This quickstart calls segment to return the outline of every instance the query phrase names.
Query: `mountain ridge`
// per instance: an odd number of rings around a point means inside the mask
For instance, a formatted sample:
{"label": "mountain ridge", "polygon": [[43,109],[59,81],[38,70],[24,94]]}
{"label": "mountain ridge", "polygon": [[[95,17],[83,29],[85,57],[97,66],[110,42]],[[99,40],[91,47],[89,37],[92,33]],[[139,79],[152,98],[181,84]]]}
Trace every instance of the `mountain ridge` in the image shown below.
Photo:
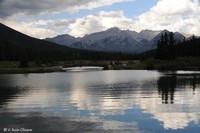
{"label": "mountain ridge", "polygon": [[[75,48],[91,50],[98,51],[114,52],[131,53],[137,54],[140,53],[156,48],[156,46],[158,39],[160,39],[161,34],[164,34],[165,32],[169,33],[170,31],[166,30],[160,31],[147,30],[143,30],[140,32],[133,31],[129,30],[122,30],[116,27],[111,28],[104,31],[94,33],[86,35],[82,37],[76,38],[72,36],[66,34],[64,35],[60,35],[56,37],[52,38],[47,38],[46,40],[70,47]],[[178,32],[174,32],[175,38],[176,41],[179,42],[183,40],[184,40],[185,36],[182,34]]]}
{"label": "mountain ridge", "polygon": [[35,38],[29,36],[20,32],[0,23],[0,61],[22,61],[22,62],[26,61],[47,62],[52,61],[75,60],[101,60],[106,59],[104,60],[115,59],[121,59],[132,58],[132,55],[124,55],[117,53],[96,52],[87,50],[82,50],[68,47],[51,42],[48,41]]}

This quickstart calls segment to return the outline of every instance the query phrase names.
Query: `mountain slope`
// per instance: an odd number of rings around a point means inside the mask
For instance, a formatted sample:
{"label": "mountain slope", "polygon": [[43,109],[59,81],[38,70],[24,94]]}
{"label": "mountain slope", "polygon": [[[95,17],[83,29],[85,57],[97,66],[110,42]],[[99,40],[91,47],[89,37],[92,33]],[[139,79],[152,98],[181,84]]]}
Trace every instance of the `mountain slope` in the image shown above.
{"label": "mountain slope", "polygon": [[78,39],[80,38],[76,38],[66,34],[64,35],[60,35],[56,37],[52,38],[48,38],[45,40],[52,42],[66,46],[70,46],[80,40]]}
{"label": "mountain slope", "polygon": [[[56,42],[56,43],[74,48],[85,49],[90,50],[101,51],[114,52],[129,53],[136,54],[148,51],[149,50],[156,48],[157,42],[160,38],[160,37],[163,33],[168,32],[168,33],[170,32],[165,30],[163,31],[158,31],[144,30],[139,33],[135,32],[136,31],[125,30],[121,30],[118,28],[114,27],[109,29],[108,30],[87,35],[81,38],[75,38],[71,36],[67,35],[63,35],[53,38],[49,38],[48,41]],[[177,32],[175,34],[175,38],[177,42],[181,41],[185,38],[184,37],[183,35]]]}
{"label": "mountain slope", "polygon": [[142,30],[139,34],[140,37],[142,38],[150,41],[151,40],[161,32],[163,31],[158,31],[146,30]]}
{"label": "mountain slope", "polygon": [[109,53],[98,53],[85,50],[80,50],[63,46],[50,42],[30,37],[6,26],[0,23],[0,60],[20,60],[41,61],[54,61],[59,60],[80,59],[112,59],[125,58],[128,56],[126,55],[120,55]]}
{"label": "mountain slope", "polygon": [[[165,33],[170,34],[170,31],[166,30],[164,30],[162,31],[150,41],[150,45],[151,44],[153,49],[157,47],[157,42],[160,40],[161,36],[165,34]],[[174,38],[176,42],[177,43],[182,42],[185,38],[185,36],[180,33],[176,32],[174,34]]]}
{"label": "mountain slope", "polygon": [[[102,51],[113,52],[130,53],[135,54],[143,52],[149,50],[149,47],[147,47],[143,45],[147,45],[148,41],[147,39],[143,38],[144,37],[140,34],[134,31],[126,30],[120,30],[119,28],[113,27],[115,28],[111,28],[105,31],[99,32],[84,36],[85,37],[79,38],[75,38],[71,36],[67,35],[64,35],[58,36],[54,38],[48,38],[47,41],[55,42],[62,45],[68,46],[74,48],[85,49],[89,50]],[[143,34],[145,34],[145,31],[143,31]],[[70,42],[75,42],[73,43],[68,43]]]}
{"label": "mountain slope", "polygon": [[69,58],[72,54],[73,49],[58,45],[54,43],[48,42],[46,41],[33,38],[14,30],[2,24],[0,24],[0,44],[1,56],[1,60],[19,60],[27,58],[27,59],[32,60],[49,60],[53,59],[57,60],[64,59],[67,55]]}
{"label": "mountain slope", "polygon": [[123,31],[117,28],[112,28],[105,31],[92,34],[88,35],[84,37],[80,40],[84,46],[82,46],[82,48],[99,51],[106,51],[119,52],[132,53],[137,53],[135,52],[139,51],[140,47],[141,44],[134,38],[137,33],[135,32],[127,31]]}

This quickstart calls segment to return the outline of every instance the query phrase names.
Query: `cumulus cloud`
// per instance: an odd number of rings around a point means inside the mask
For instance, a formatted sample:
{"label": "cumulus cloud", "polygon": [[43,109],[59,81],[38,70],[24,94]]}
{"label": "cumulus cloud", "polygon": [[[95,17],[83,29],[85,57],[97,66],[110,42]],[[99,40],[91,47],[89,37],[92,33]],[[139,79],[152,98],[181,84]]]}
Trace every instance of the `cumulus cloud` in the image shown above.
{"label": "cumulus cloud", "polygon": [[30,36],[42,39],[48,37],[52,37],[56,35],[57,35],[56,31],[55,31],[51,29],[49,29],[45,27],[40,27],[40,25],[49,25],[47,24],[51,22],[46,21],[30,22],[29,23],[25,22],[18,22],[10,20],[1,20],[0,18],[0,21],[4,24],[5,24],[10,27],[18,31]]}
{"label": "cumulus cloud", "polygon": [[[119,27],[120,29],[127,30],[127,29],[136,31],[138,32],[144,29],[159,30],[167,29],[171,31],[177,31],[183,33],[191,34],[200,35],[200,0],[159,0],[155,6],[154,6],[146,12],[134,18],[126,17],[123,11],[112,11],[108,12],[102,11],[79,18],[71,19],[64,18],[59,20],[38,20],[31,22],[23,22],[22,27],[20,27],[22,22],[15,22],[19,24],[11,24],[4,21],[6,25],[19,29],[19,31],[26,33],[35,37],[43,38],[60,34],[69,34],[78,37],[88,34],[105,30],[112,27]],[[100,6],[105,5],[105,0],[101,0],[93,1],[89,0],[91,1],[87,4],[83,4],[83,5],[79,4],[79,9],[83,9],[87,7],[90,8],[94,8]],[[108,5],[114,2],[119,2],[124,0],[112,0],[106,4]],[[75,6],[70,7],[76,9]],[[41,29],[44,32],[40,32]],[[93,6],[89,5],[92,3]],[[46,34],[43,33],[46,32]]]}
{"label": "cumulus cloud", "polygon": [[2,18],[18,14],[26,14],[26,15],[42,13],[48,13],[65,11],[72,12],[76,12],[83,9],[92,9],[104,6],[108,6],[113,4],[116,3],[124,2],[129,1],[133,1],[131,0],[88,0],[30,0],[0,0],[0,17]]}
{"label": "cumulus cloud", "polygon": [[132,19],[125,16],[124,15],[122,11],[108,12],[100,12],[99,14],[91,15],[88,16],[83,18],[77,19],[73,24],[69,25],[70,29],[72,29],[68,32],[72,35],[76,35],[79,36],[90,33],[99,31],[104,30],[108,28],[116,26],[122,29],[128,29],[138,31],[138,32],[144,29],[158,30],[162,30],[167,29],[175,32],[176,31],[184,33],[200,35],[200,1],[198,0],[160,0],[157,4],[148,11],[142,14],[137,17]]}
{"label": "cumulus cloud", "polygon": [[157,30],[166,29],[173,31],[186,32],[184,33],[195,34],[200,35],[200,8],[200,4],[199,0],[160,0],[156,5],[147,12],[141,15],[135,20],[134,25],[134,26],[137,30],[141,30],[142,28],[149,29]]}
{"label": "cumulus cloud", "polygon": [[189,34],[193,34],[200,35],[200,1],[198,0],[160,0],[157,4],[148,11],[142,14],[135,18],[129,18],[124,15],[122,11],[105,12],[101,12],[97,14],[91,15],[81,18],[77,19],[74,23],[69,25],[69,27],[70,31],[68,33],[72,35],[78,36],[82,36],[86,34],[87,34],[104,30],[113,27],[118,27],[122,29],[126,29],[138,31],[138,32],[144,29],[158,30],[162,30],[167,29],[176,32],[176,31]]}
{"label": "cumulus cloud", "polygon": [[130,19],[124,16],[123,11],[115,11],[107,12],[101,11],[101,12],[81,18],[75,20],[74,23],[71,23],[68,28],[69,31],[67,32],[71,35],[76,36],[84,36],[84,35],[105,30],[112,27],[118,27],[122,29],[130,29],[132,25],[133,22],[132,19]]}
{"label": "cumulus cloud", "polygon": [[200,35],[200,4],[199,0],[160,0],[157,4],[148,11],[142,14],[135,18],[129,18],[124,15],[123,11],[116,11],[106,12],[102,11],[98,13],[74,20],[74,22],[69,24],[68,29],[66,32],[72,35],[77,36],[83,36],[83,35],[105,30],[112,27],[118,27],[125,30],[127,29],[132,30],[138,31],[138,32],[144,29],[158,30],[162,30],[167,29],[176,32],[176,31],[189,34],[193,34]]}
{"label": "cumulus cloud", "polygon": [[133,20],[129,18],[125,17],[123,11],[113,11],[109,12],[101,11],[101,12],[83,17],[82,18],[72,19],[49,20],[40,20],[24,22],[18,22],[10,19],[6,20],[0,19],[1,22],[19,31],[34,37],[41,38],[45,38],[55,36],[59,34],[69,34],[73,36],[80,37],[84,36],[84,35],[105,30],[112,27],[118,27],[122,29],[132,29]]}

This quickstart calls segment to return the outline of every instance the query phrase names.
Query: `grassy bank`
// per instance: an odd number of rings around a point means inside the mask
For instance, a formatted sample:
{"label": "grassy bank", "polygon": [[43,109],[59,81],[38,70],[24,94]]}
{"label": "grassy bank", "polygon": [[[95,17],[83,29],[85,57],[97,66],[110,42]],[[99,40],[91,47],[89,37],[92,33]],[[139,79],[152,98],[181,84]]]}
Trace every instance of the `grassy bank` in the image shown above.
{"label": "grassy bank", "polygon": [[145,59],[139,60],[129,60],[117,61],[119,60],[111,61],[79,61],[65,62],[64,66],[68,67],[73,66],[82,66],[80,65],[87,66],[102,66],[106,69],[111,70],[149,70],[196,70],[200,70],[200,58],[188,57],[181,57],[171,60],[160,60],[152,58]]}
{"label": "grassy bank", "polygon": [[60,67],[58,66],[53,65],[55,64],[46,64],[38,65],[34,63],[29,63],[29,66],[24,68],[19,67],[19,62],[0,62],[0,74],[10,74],[25,73],[38,73],[51,72],[55,72],[60,71]]}
{"label": "grassy bank", "polygon": [[200,70],[200,58],[188,57],[181,57],[171,60],[162,60],[152,59],[148,59],[141,62],[144,63],[146,67],[146,69],[155,70],[191,70],[196,71]]}
{"label": "grassy bank", "polygon": [[47,67],[49,68],[45,67],[47,68],[43,67],[35,67],[33,68],[1,68],[0,70],[0,74],[12,74],[27,73],[38,73],[53,72],[58,72],[59,70],[58,68],[54,67]]}
{"label": "grassy bank", "polygon": [[29,63],[29,66],[24,68],[20,68],[19,66],[19,62],[0,62],[0,74],[24,73],[37,73],[52,72],[56,72],[61,71],[61,66],[65,67],[84,66],[100,66],[104,67],[105,70],[164,70],[162,71],[171,70],[191,70],[195,71],[200,70],[200,58],[188,57],[180,57],[182,58],[178,58],[171,60],[161,60],[150,58],[151,59],[137,60],[125,60],[121,61],[119,60],[109,61],[105,61],[101,60],[101,61],[81,60],[66,61],[50,63],[38,64],[33,62]]}

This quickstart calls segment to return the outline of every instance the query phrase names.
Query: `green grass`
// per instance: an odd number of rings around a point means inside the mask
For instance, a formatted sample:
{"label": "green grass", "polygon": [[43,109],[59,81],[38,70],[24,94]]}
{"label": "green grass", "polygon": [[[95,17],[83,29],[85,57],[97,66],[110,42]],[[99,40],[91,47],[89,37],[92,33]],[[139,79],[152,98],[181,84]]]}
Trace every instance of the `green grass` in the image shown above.
{"label": "green grass", "polygon": [[165,70],[200,70],[200,58],[188,57],[180,57],[182,58],[178,58],[171,60],[160,60],[152,58],[148,59],[140,60],[131,60],[121,61],[117,60],[113,61],[97,61],[85,60],[77,61],[79,60],[57,62],[51,63],[39,64],[32,62],[29,63],[29,67],[25,68],[21,68],[17,66],[19,66],[19,62],[0,62],[0,74],[29,73],[39,73],[52,72],[56,72],[60,71],[60,66],[70,67],[77,66],[102,66],[107,70]]}
{"label": "green grass", "polygon": [[3,68],[17,68],[19,65],[19,63],[17,62],[12,61],[14,62],[11,61],[1,61],[0,64],[0,69]]}
{"label": "green grass", "polygon": [[181,58],[177,58],[172,60],[164,60],[148,59],[143,61],[142,64],[143,62],[146,66],[146,69],[164,70],[200,70],[200,58],[188,57],[179,57]]}
{"label": "green grass", "polygon": [[31,62],[29,63],[29,67],[24,68],[20,68],[19,66],[19,62],[3,61],[4,62],[0,62],[0,74],[7,74],[22,73],[37,73],[52,72],[58,71],[60,70],[58,66],[56,66],[49,64],[42,64],[38,65],[33,62]]}
{"label": "green grass", "polygon": [[32,68],[0,68],[0,74],[10,74],[25,73],[39,73],[52,72],[56,72],[60,70],[61,69],[59,69],[55,67],[36,67]]}

